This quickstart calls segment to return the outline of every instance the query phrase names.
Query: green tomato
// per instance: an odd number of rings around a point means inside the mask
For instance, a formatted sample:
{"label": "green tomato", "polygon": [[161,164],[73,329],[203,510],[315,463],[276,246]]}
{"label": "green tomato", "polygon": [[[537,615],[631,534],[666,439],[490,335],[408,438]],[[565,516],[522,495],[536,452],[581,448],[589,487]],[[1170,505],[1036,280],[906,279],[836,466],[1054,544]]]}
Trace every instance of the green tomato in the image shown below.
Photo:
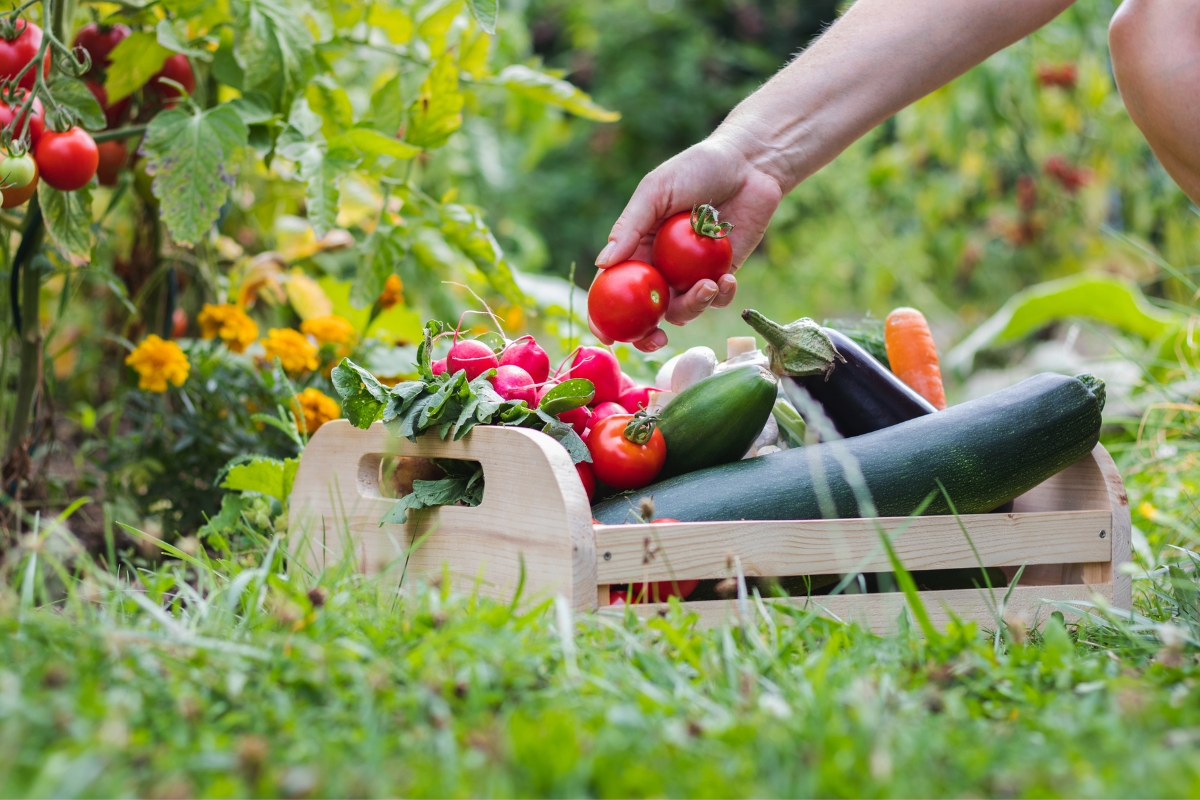
{"label": "green tomato", "polygon": [[5,189],[26,187],[32,182],[35,176],[35,164],[32,156],[27,153],[20,156],[0,156],[0,188]]}

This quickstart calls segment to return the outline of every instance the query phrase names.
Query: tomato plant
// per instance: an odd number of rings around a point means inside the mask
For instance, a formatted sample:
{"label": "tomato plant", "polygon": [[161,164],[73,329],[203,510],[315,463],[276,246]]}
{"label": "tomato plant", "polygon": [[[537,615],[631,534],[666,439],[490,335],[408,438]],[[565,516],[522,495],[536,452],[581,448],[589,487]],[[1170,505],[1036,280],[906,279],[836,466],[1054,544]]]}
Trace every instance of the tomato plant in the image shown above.
{"label": "tomato plant", "polygon": [[599,332],[614,341],[631,342],[640,340],[655,330],[665,315],[670,299],[669,287],[662,274],[651,265],[638,261],[628,261],[599,271],[588,293],[588,314]]}
{"label": "tomato plant", "polygon": [[127,164],[128,150],[125,143],[118,140],[103,142],[97,145],[98,155],[98,166],[96,172],[100,186],[115,186],[120,172]]}
{"label": "tomato plant", "polygon": [[[21,138],[23,129],[28,137],[30,146],[35,146],[45,129],[45,114],[42,102],[39,98],[34,98],[31,105],[32,115],[29,110],[22,109],[24,92],[19,92],[15,106],[0,100],[0,127],[9,129],[14,140]],[[24,122],[28,116],[28,126]]]}
{"label": "tomato plant", "polygon": [[592,468],[597,480],[615,489],[622,490],[641,488],[652,482],[662,469],[666,456],[666,442],[651,417],[643,413],[638,415],[615,414],[602,419],[593,426],[586,442],[592,457]]}
{"label": "tomato plant", "polygon": [[147,84],[148,89],[155,91],[169,104],[181,96],[179,90],[174,86],[159,79],[165,79],[181,85],[186,93],[190,94],[195,91],[196,83],[194,73],[186,56],[177,53],[167,58],[162,68]]}
{"label": "tomato plant", "polygon": [[665,221],[656,234],[652,247],[652,262],[675,292],[684,293],[700,280],[706,279],[716,281],[730,270],[732,263],[732,247],[727,238],[733,223],[719,221],[716,209],[706,204],[697,206],[690,212],[679,212]]}
{"label": "tomato plant", "polygon": [[75,35],[74,46],[83,49],[90,57],[93,73],[106,68],[110,62],[110,55],[114,48],[130,35],[131,29],[125,24],[102,25],[96,22],[91,22],[82,26]]}
{"label": "tomato plant", "polygon": [[0,187],[6,188],[22,189],[30,185],[37,174],[36,167],[33,158],[26,154],[18,155],[0,156]]}
{"label": "tomato plant", "polygon": [[26,185],[19,187],[11,187],[0,190],[1,201],[0,206],[5,209],[18,207],[28,201],[31,196],[36,192],[38,184],[38,176],[36,160],[30,159],[33,165],[33,177]]}
{"label": "tomato plant", "polygon": [[[31,69],[21,74],[40,52],[44,32],[38,25],[23,19],[18,19],[13,23],[0,27],[0,80],[13,80],[19,75],[18,87],[27,90],[33,89],[36,77],[36,69]],[[44,73],[49,74],[49,56],[47,52],[44,63]]]}
{"label": "tomato plant", "polygon": [[49,185],[61,191],[73,191],[87,185],[95,174],[99,165],[99,153],[96,143],[87,132],[77,127],[73,127],[63,132],[49,131],[43,134],[35,150],[35,154],[42,179]]}

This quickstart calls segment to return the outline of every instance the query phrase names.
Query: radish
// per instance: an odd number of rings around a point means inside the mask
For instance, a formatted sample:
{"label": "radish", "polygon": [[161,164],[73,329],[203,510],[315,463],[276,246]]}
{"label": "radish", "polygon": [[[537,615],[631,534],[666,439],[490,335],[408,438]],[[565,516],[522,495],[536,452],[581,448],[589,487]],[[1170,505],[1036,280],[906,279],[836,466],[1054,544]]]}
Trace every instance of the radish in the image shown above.
{"label": "radish", "polygon": [[522,368],[532,379],[536,383],[542,383],[546,381],[549,375],[550,363],[548,355],[537,343],[531,335],[519,339],[509,344],[502,353],[499,362],[500,366],[511,365]]}
{"label": "radish", "polygon": [[586,462],[577,462],[575,466],[582,482],[589,502],[593,499],[596,483],[593,471],[590,464]]}
{"label": "radish", "polygon": [[544,396],[553,388],[558,385],[558,381],[552,379],[544,382],[539,386],[536,387],[536,400],[539,405]]}
{"label": "radish", "polygon": [[446,358],[439,358],[441,359],[436,359],[431,362],[431,370],[434,375],[439,375],[445,372],[447,368],[447,362]]}
{"label": "radish", "polygon": [[592,415],[591,410],[584,406],[563,412],[558,415],[558,419],[563,422],[572,425],[577,434],[582,434],[590,426]]}
{"label": "radish", "polygon": [[648,387],[634,386],[623,391],[619,399],[620,404],[628,413],[635,414],[639,409],[648,409],[650,406],[650,392],[653,390]]}
{"label": "radish", "polygon": [[463,339],[456,342],[451,348],[446,358],[446,368],[451,374],[455,374],[460,370],[466,371],[467,380],[472,380],[488,370],[498,367],[498,362],[490,347],[480,341]]}
{"label": "radish", "polygon": [[603,419],[614,414],[622,414],[627,413],[625,408],[619,403],[608,401],[593,406],[592,415],[589,425],[594,425]]}
{"label": "radish", "polygon": [[632,378],[623,372],[620,372],[620,391],[623,393],[629,389],[634,388],[637,384]]}
{"label": "radish", "polygon": [[588,379],[593,383],[595,391],[594,402],[598,404],[608,401],[618,401],[620,394],[621,373],[616,357],[609,350],[599,347],[580,347],[572,362],[570,377]]}
{"label": "radish", "polygon": [[533,408],[536,404],[536,388],[530,375],[521,367],[509,364],[497,367],[495,374],[489,379],[500,396],[507,400],[523,400],[529,408]]}

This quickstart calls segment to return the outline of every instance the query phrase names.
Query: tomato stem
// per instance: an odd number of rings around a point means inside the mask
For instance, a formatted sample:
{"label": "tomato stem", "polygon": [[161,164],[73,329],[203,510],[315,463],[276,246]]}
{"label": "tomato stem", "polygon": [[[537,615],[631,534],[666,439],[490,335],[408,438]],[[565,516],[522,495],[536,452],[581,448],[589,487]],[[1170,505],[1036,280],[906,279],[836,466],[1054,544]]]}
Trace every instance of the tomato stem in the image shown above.
{"label": "tomato stem", "polygon": [[691,218],[691,225],[696,234],[715,239],[722,239],[727,237],[734,227],[733,223],[719,221],[717,209],[709,204],[701,204],[693,207]]}
{"label": "tomato stem", "polygon": [[658,420],[657,414],[651,414],[644,410],[639,410],[625,427],[623,435],[630,442],[639,445],[644,445],[650,440],[655,430]]}

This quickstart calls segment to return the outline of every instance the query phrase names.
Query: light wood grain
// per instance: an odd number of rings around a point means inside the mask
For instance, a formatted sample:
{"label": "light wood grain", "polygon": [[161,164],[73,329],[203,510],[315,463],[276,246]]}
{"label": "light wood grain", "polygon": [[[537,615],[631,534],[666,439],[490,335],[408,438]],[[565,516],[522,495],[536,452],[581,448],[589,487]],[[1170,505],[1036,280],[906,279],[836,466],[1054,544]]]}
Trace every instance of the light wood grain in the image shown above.
{"label": "light wood grain", "polygon": [[[903,593],[827,596],[764,599],[764,603],[778,603],[815,611],[821,615],[859,624],[879,634],[894,633],[898,628],[898,620],[907,607]],[[1084,585],[1015,587],[1002,616],[1007,619],[1021,619],[1029,626],[1043,622],[1056,607],[1046,605],[1047,601],[1091,600],[1097,597],[1113,603],[1113,585],[1106,584],[1089,587]],[[980,590],[922,591],[921,597],[932,623],[940,630],[944,630],[951,612],[960,619],[974,621],[983,628],[994,630],[997,624],[991,609]],[[685,606],[699,615],[699,628],[709,628],[726,623],[740,624],[739,611],[743,606],[735,599],[687,602]],[[644,618],[667,612],[667,604],[634,605],[635,613]],[[751,622],[760,617],[752,599],[744,605]],[[1003,599],[1004,589],[995,591],[995,603]],[[600,613],[624,613],[620,611],[604,611]]]}
{"label": "light wood grain", "polygon": [[1109,561],[1111,553],[1112,516],[1106,509],[1029,514],[992,514],[932,517],[761,522],[750,521],[624,525],[596,525],[597,580],[608,584],[675,579],[717,579],[729,576],[728,557],[739,556],[745,575],[772,576],[891,571],[889,560],[880,540],[881,531],[888,536],[901,561],[911,570],[975,567],[980,563],[971,547],[972,541],[984,566]]}
{"label": "light wood grain", "polygon": [[[479,426],[457,443],[426,436],[413,443],[390,435],[380,422],[362,431],[342,419],[323,426],[310,441],[302,457],[293,488],[290,508],[289,543],[292,552],[317,571],[350,555],[364,573],[388,572],[398,580],[405,567],[404,554],[417,539],[429,534],[408,559],[406,576],[437,577],[446,564],[459,590],[470,591],[478,580],[481,595],[507,600],[513,596],[524,562],[525,596],[534,599],[557,593],[569,597],[578,611],[597,607],[596,559],[590,509],[581,481],[566,451],[550,437],[532,430]],[[378,524],[395,501],[380,494],[380,464],[385,455],[472,460],[482,463],[486,485],[483,501],[477,508],[445,507],[420,512],[403,526]]]}

